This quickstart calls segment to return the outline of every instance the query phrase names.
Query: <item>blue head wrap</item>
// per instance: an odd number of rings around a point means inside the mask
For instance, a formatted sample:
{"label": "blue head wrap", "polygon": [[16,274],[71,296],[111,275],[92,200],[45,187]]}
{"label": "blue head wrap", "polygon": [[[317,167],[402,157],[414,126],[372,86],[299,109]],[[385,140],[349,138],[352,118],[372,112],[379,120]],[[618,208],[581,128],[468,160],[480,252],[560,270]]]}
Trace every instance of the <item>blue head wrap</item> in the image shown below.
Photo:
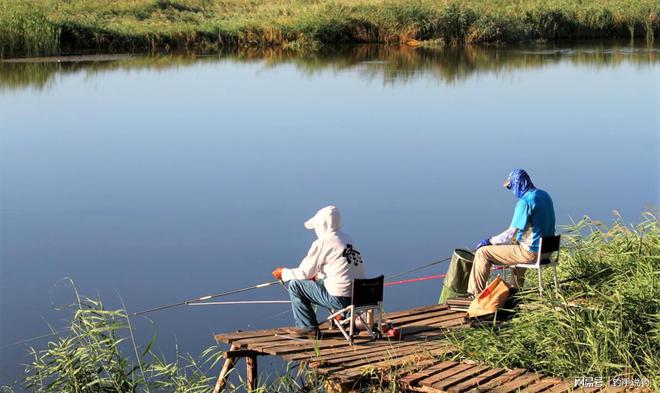
{"label": "blue head wrap", "polygon": [[526,171],[522,169],[516,168],[509,174],[508,179],[508,183],[512,191],[517,198],[522,198],[525,193],[530,190],[535,189],[535,187]]}

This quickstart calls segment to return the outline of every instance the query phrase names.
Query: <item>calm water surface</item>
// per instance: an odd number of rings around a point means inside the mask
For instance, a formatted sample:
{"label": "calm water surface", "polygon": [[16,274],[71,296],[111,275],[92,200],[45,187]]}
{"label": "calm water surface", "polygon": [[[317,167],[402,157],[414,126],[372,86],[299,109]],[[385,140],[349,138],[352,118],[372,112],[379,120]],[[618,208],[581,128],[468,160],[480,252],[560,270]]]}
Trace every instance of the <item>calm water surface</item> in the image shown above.
{"label": "calm water surface", "polygon": [[[607,222],[616,208],[631,223],[650,205],[658,205],[660,97],[660,58],[658,48],[609,44],[593,46],[453,50],[391,49],[379,47],[346,48],[313,56],[289,55],[275,52],[196,56],[137,56],[86,61],[0,63],[0,346],[47,332],[46,320],[59,328],[66,315],[51,308],[73,301],[71,289],[59,280],[70,276],[83,294],[102,297],[110,308],[121,306],[120,296],[131,311],[267,281],[274,266],[296,266],[314,238],[301,224],[319,208],[332,202],[342,209],[346,231],[354,236],[371,275],[390,274],[448,256],[454,248],[473,244],[506,228],[516,199],[500,185],[513,166],[527,168],[536,184],[553,195],[559,223],[567,224],[587,214]],[[287,305],[178,308],[151,315],[158,326],[160,349],[172,357],[175,344],[194,355],[213,343],[213,332],[287,325],[292,322]],[[435,303],[442,283],[433,281],[387,288],[385,305],[390,310]],[[0,381],[7,383],[18,376],[26,359],[24,345],[0,348]],[[270,288],[231,299],[285,299],[282,288]],[[152,335],[147,321],[137,321],[139,341]],[[418,274],[438,274],[447,268],[441,266]]]}

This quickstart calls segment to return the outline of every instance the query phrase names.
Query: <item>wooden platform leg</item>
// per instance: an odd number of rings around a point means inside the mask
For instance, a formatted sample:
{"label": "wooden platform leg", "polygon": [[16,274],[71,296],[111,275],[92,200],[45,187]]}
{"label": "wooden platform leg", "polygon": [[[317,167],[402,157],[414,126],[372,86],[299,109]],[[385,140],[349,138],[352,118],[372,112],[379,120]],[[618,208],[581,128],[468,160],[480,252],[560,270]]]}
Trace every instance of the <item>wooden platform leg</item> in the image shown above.
{"label": "wooden platform leg", "polygon": [[[224,388],[227,382],[227,378],[229,373],[234,367],[236,362],[236,358],[229,358],[225,360],[225,361],[222,369],[217,380],[213,393],[220,393]],[[238,346],[232,345],[230,351],[238,350],[239,348]]]}
{"label": "wooden platform leg", "polygon": [[247,387],[248,391],[252,391],[258,388],[257,387],[258,380],[257,382],[258,373],[257,362],[257,358],[255,355],[246,357],[247,377]]}

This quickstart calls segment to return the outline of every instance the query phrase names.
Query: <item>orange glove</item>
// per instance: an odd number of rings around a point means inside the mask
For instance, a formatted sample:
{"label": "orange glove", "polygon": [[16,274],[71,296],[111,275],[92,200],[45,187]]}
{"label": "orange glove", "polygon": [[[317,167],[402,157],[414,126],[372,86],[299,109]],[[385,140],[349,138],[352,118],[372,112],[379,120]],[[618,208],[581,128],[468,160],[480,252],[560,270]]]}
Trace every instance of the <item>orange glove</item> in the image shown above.
{"label": "orange glove", "polygon": [[278,280],[282,280],[282,272],[283,268],[282,267],[278,267],[272,272],[272,276]]}

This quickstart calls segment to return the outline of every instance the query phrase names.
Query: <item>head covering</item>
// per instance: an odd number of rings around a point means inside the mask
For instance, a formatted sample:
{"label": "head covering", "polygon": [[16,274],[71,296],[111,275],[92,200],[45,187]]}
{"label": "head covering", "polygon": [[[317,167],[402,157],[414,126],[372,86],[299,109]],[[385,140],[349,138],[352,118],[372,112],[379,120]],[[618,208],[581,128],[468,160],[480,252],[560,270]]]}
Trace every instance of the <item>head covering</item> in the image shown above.
{"label": "head covering", "polygon": [[312,230],[314,230],[318,238],[322,238],[331,232],[335,232],[341,228],[341,219],[339,209],[331,205],[321,209],[311,218],[304,223],[305,228]]}
{"label": "head covering", "polygon": [[535,189],[530,177],[526,171],[522,169],[516,168],[509,174],[506,180],[503,185],[507,188],[511,189],[514,194],[517,198],[522,198],[524,194],[530,190]]}

